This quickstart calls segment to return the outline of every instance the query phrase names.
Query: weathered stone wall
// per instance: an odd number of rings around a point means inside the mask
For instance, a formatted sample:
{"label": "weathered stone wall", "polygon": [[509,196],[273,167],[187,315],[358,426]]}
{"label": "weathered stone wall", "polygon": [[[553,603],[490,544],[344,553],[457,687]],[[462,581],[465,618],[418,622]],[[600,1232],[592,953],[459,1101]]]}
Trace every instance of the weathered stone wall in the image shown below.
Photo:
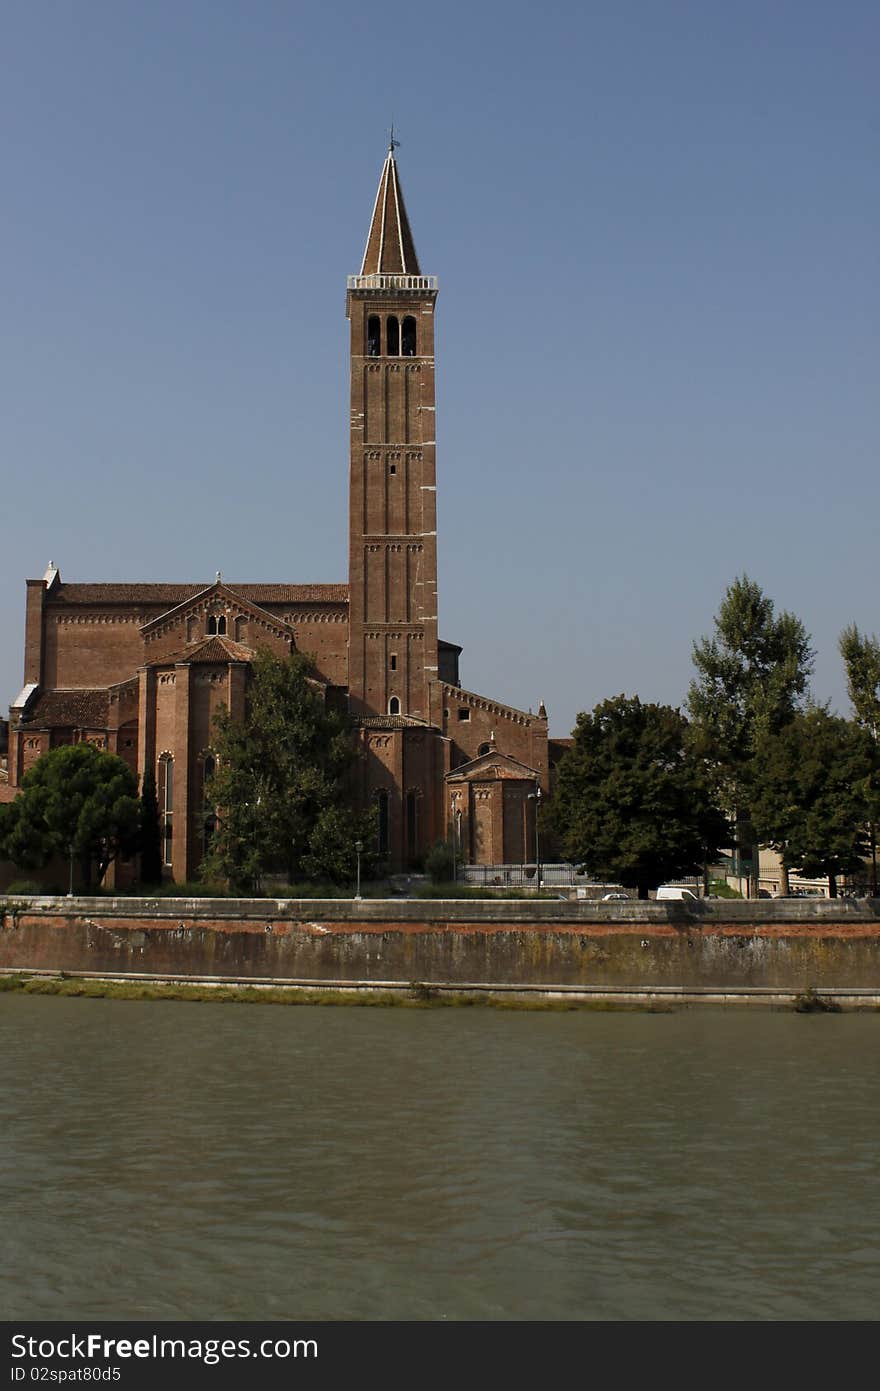
{"label": "weathered stone wall", "polygon": [[799,991],[806,987],[880,990],[880,901],[713,903],[687,908],[680,904],[600,904],[537,902],[324,901],[152,900],[98,899],[5,901],[0,918],[0,968],[135,972],[278,978],[307,981],[434,982],[648,988],[658,986],[721,990],[754,987]]}

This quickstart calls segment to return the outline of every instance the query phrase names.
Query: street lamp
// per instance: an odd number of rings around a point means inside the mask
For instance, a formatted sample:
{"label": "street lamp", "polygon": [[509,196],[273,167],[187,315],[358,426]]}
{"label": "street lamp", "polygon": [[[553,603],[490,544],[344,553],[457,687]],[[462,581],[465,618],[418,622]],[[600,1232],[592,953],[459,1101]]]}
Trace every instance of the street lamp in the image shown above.
{"label": "street lamp", "polygon": [[361,882],[361,855],[364,849],[364,843],[359,840],[355,842],[354,848],[356,852],[357,860],[357,885],[355,899],[359,901],[361,898],[360,886]]}
{"label": "street lamp", "polygon": [[542,795],[542,790],[539,784],[536,783],[536,790],[532,793],[527,794],[527,800],[531,800],[535,802],[535,814],[534,818],[535,830],[535,851],[536,873],[536,887],[540,890],[541,880],[540,847],[539,836],[539,815]]}
{"label": "street lamp", "polygon": [[450,806],[451,816],[451,820],[453,864],[453,882],[457,884],[457,862],[458,840],[460,833],[460,821],[457,835],[456,818],[456,801],[453,796]]}

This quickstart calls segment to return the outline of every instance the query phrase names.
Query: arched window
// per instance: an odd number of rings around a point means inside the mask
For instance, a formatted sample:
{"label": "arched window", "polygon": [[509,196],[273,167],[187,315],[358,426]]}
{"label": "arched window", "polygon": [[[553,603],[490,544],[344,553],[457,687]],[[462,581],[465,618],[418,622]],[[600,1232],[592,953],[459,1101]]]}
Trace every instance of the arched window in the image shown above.
{"label": "arched window", "polygon": [[390,798],[387,790],[380,790],[377,794],[378,826],[377,833],[377,849],[380,854],[387,854],[390,843]]}
{"label": "arched window", "polygon": [[389,715],[400,715],[400,701],[398,697],[395,696],[390,698],[388,706],[388,711]]}
{"label": "arched window", "polygon": [[174,760],[170,754],[163,753],[158,760],[157,795],[160,814],[160,825],[162,856],[163,866],[171,867],[173,860],[173,812],[174,790]]}
{"label": "arched window", "polygon": [[396,316],[389,316],[387,320],[386,331],[387,338],[386,351],[388,356],[398,356],[400,353],[400,346],[399,323]]}
{"label": "arched window", "polygon": [[215,615],[210,615],[207,620],[207,625],[206,630],[208,635],[216,635],[217,631],[217,619]]}
{"label": "arched window", "polygon": [[204,856],[208,855],[216,828],[216,814],[211,794],[210,783],[216,769],[216,758],[211,754],[207,754],[202,761],[202,800],[201,811],[202,851]]}
{"label": "arched window", "polygon": [[227,621],[225,615],[220,615],[217,619],[216,631],[218,635],[226,635],[227,629]]}
{"label": "arched window", "polygon": [[482,743],[478,749],[478,756],[483,756],[488,754],[492,751],[492,747],[490,743]]}
{"label": "arched window", "polygon": [[408,316],[403,319],[402,328],[402,355],[411,357],[416,355],[416,320],[413,316]]}
{"label": "arched window", "polygon": [[415,790],[409,790],[406,795],[406,821],[407,855],[410,861],[415,860],[418,855],[419,847],[419,793]]}
{"label": "arched window", "polygon": [[380,355],[380,318],[374,314],[368,317],[367,330],[367,356],[376,357]]}
{"label": "arched window", "polygon": [[237,641],[244,641],[247,636],[247,618],[243,615],[236,615],[234,622],[234,636]]}

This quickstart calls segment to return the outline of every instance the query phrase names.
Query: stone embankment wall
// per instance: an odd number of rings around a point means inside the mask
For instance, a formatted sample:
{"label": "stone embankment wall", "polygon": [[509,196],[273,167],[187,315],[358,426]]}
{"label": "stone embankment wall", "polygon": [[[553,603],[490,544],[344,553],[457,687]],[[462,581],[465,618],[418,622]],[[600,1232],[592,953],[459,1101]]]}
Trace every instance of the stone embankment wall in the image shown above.
{"label": "stone embankment wall", "polygon": [[801,991],[807,987],[880,991],[880,900],[805,900],[614,903],[537,901],[299,900],[215,900],[96,898],[24,900],[0,898],[0,969],[78,972],[144,972],[196,977],[269,978],[302,982],[438,983],[648,989],[655,986],[719,991],[749,988]]}

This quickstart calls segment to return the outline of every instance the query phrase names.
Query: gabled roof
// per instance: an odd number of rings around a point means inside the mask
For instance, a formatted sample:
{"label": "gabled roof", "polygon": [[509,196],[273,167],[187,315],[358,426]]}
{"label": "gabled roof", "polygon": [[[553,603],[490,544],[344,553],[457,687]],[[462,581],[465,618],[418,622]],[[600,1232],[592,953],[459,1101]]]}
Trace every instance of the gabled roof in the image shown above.
{"label": "gabled roof", "polygon": [[466,781],[488,779],[540,782],[540,773],[535,769],[510,756],[491,749],[490,752],[459,766],[446,774],[445,781],[461,780]]}
{"label": "gabled roof", "polygon": [[360,275],[391,274],[420,275],[421,273],[398,179],[396,163],[392,146],[388,153],[382,170]]}
{"label": "gabled roof", "polygon": [[223,636],[211,636],[202,643],[195,647],[190,646],[147,662],[147,666],[154,666],[218,664],[225,665],[231,662],[249,663],[256,655],[252,648]]}
{"label": "gabled roof", "polygon": [[292,630],[284,621],[245,597],[221,580],[216,580],[213,584],[187,598],[181,603],[143,624],[140,630],[149,641],[149,636],[160,632],[169,626],[181,622],[187,611],[192,606],[201,609],[207,601],[216,599],[238,608],[261,622],[280,636],[292,639]]}

